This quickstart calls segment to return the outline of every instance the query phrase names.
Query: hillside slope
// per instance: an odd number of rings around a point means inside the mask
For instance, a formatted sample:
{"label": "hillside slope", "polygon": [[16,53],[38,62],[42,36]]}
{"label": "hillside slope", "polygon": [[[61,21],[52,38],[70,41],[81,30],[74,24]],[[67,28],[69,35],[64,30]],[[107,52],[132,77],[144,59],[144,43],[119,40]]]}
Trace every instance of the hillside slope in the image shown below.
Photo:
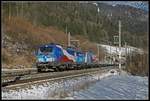
{"label": "hillside slope", "polygon": [[[3,23],[2,43],[2,67],[7,68],[16,68],[31,67],[35,62],[34,52],[37,48],[39,46],[43,44],[52,43],[56,43],[60,44],[64,46],[67,46],[67,34],[61,30],[58,29],[58,28],[50,26],[48,27],[41,27],[35,26],[29,21],[23,18],[19,17],[11,17],[11,19],[5,18],[5,20]],[[96,55],[96,44],[91,42],[88,40],[83,36],[79,35],[77,35],[70,37],[73,39],[77,39],[81,42],[80,43],[79,45],[82,50],[92,50]]]}
{"label": "hillside slope", "polygon": [[[80,40],[80,48],[84,50],[92,50],[95,54],[97,53],[96,48],[96,43],[103,43],[108,44],[108,40],[113,43],[113,36],[118,34],[118,20],[122,20],[122,46],[126,40],[129,45],[147,49],[148,41],[148,12],[125,5],[119,5],[115,6],[109,5],[102,3],[97,3],[98,6],[96,6],[92,3],[68,2],[3,2],[2,7],[2,59],[3,67],[7,67],[7,65],[14,66],[20,64],[20,65],[25,64],[29,67],[35,62],[34,51],[39,45],[47,43],[58,43],[62,45],[67,45],[67,37],[66,30],[71,33],[72,38]],[[101,59],[104,55],[102,49],[101,51]],[[99,7],[99,13],[96,11]]]}
{"label": "hillside slope", "polygon": [[[85,36],[90,40],[94,42],[99,42],[99,43],[107,40],[112,42],[113,40],[113,36],[118,34],[118,20],[121,20],[122,24],[122,42],[124,45],[124,41],[128,42],[130,45],[138,47],[144,48],[148,45],[148,41],[147,37],[148,33],[148,12],[145,11],[140,9],[137,9],[133,7],[126,5],[118,5],[114,6],[103,3],[97,3],[97,6],[91,2],[92,3],[66,2],[28,2],[24,3],[20,2],[17,3],[15,2],[11,3],[4,3],[3,6],[3,13],[4,17],[7,16],[20,16],[27,19],[35,25],[40,26],[54,26],[65,32],[66,28],[69,31],[74,35],[81,35]],[[99,11],[98,13],[98,9],[99,7]]]}

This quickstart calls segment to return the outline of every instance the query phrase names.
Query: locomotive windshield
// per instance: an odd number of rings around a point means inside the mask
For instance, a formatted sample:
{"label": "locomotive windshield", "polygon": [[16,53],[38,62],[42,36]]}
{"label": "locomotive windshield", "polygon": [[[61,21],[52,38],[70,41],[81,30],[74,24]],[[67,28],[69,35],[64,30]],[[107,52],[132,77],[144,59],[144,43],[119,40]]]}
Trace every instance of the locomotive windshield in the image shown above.
{"label": "locomotive windshield", "polygon": [[75,51],[73,48],[67,48],[67,52],[72,55],[74,55]]}
{"label": "locomotive windshield", "polygon": [[77,52],[77,55],[80,56],[84,56],[84,54],[80,52]]}
{"label": "locomotive windshield", "polygon": [[52,47],[40,47],[40,51],[43,52],[52,52]]}

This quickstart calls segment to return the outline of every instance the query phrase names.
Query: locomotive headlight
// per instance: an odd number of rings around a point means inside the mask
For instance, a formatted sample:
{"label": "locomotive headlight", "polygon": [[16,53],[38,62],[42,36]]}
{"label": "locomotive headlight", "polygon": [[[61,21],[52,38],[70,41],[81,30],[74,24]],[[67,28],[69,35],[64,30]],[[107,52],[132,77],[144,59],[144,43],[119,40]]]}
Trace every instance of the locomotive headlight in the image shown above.
{"label": "locomotive headlight", "polygon": [[38,58],[38,62],[45,62],[43,58]]}
{"label": "locomotive headlight", "polygon": [[46,60],[50,62],[56,61],[55,60],[55,58],[51,57],[48,57]]}

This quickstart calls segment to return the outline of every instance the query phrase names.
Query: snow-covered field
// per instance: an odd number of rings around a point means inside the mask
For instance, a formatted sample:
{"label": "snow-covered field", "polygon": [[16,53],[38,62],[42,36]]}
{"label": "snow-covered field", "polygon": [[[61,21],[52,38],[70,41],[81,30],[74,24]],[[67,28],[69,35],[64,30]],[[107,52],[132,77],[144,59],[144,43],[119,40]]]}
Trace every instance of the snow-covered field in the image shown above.
{"label": "snow-covered field", "polygon": [[146,77],[142,77],[127,75],[129,74],[123,73],[119,74],[117,71],[113,70],[111,70],[115,72],[113,73],[109,72],[111,71],[101,74],[95,74],[79,77],[78,77],[56,81],[52,81],[44,83],[39,85],[35,84],[30,86],[31,87],[26,87],[15,90],[10,90],[12,89],[6,90],[7,89],[2,89],[2,99],[146,99],[148,96],[148,78]]}

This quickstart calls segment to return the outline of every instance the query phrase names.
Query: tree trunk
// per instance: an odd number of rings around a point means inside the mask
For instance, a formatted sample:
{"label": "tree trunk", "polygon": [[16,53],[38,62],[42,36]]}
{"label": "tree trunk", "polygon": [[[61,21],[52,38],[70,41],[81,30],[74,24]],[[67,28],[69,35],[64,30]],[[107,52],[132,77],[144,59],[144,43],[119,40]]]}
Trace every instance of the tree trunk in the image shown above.
{"label": "tree trunk", "polygon": [[11,13],[11,4],[9,2],[9,19],[10,21]]}

